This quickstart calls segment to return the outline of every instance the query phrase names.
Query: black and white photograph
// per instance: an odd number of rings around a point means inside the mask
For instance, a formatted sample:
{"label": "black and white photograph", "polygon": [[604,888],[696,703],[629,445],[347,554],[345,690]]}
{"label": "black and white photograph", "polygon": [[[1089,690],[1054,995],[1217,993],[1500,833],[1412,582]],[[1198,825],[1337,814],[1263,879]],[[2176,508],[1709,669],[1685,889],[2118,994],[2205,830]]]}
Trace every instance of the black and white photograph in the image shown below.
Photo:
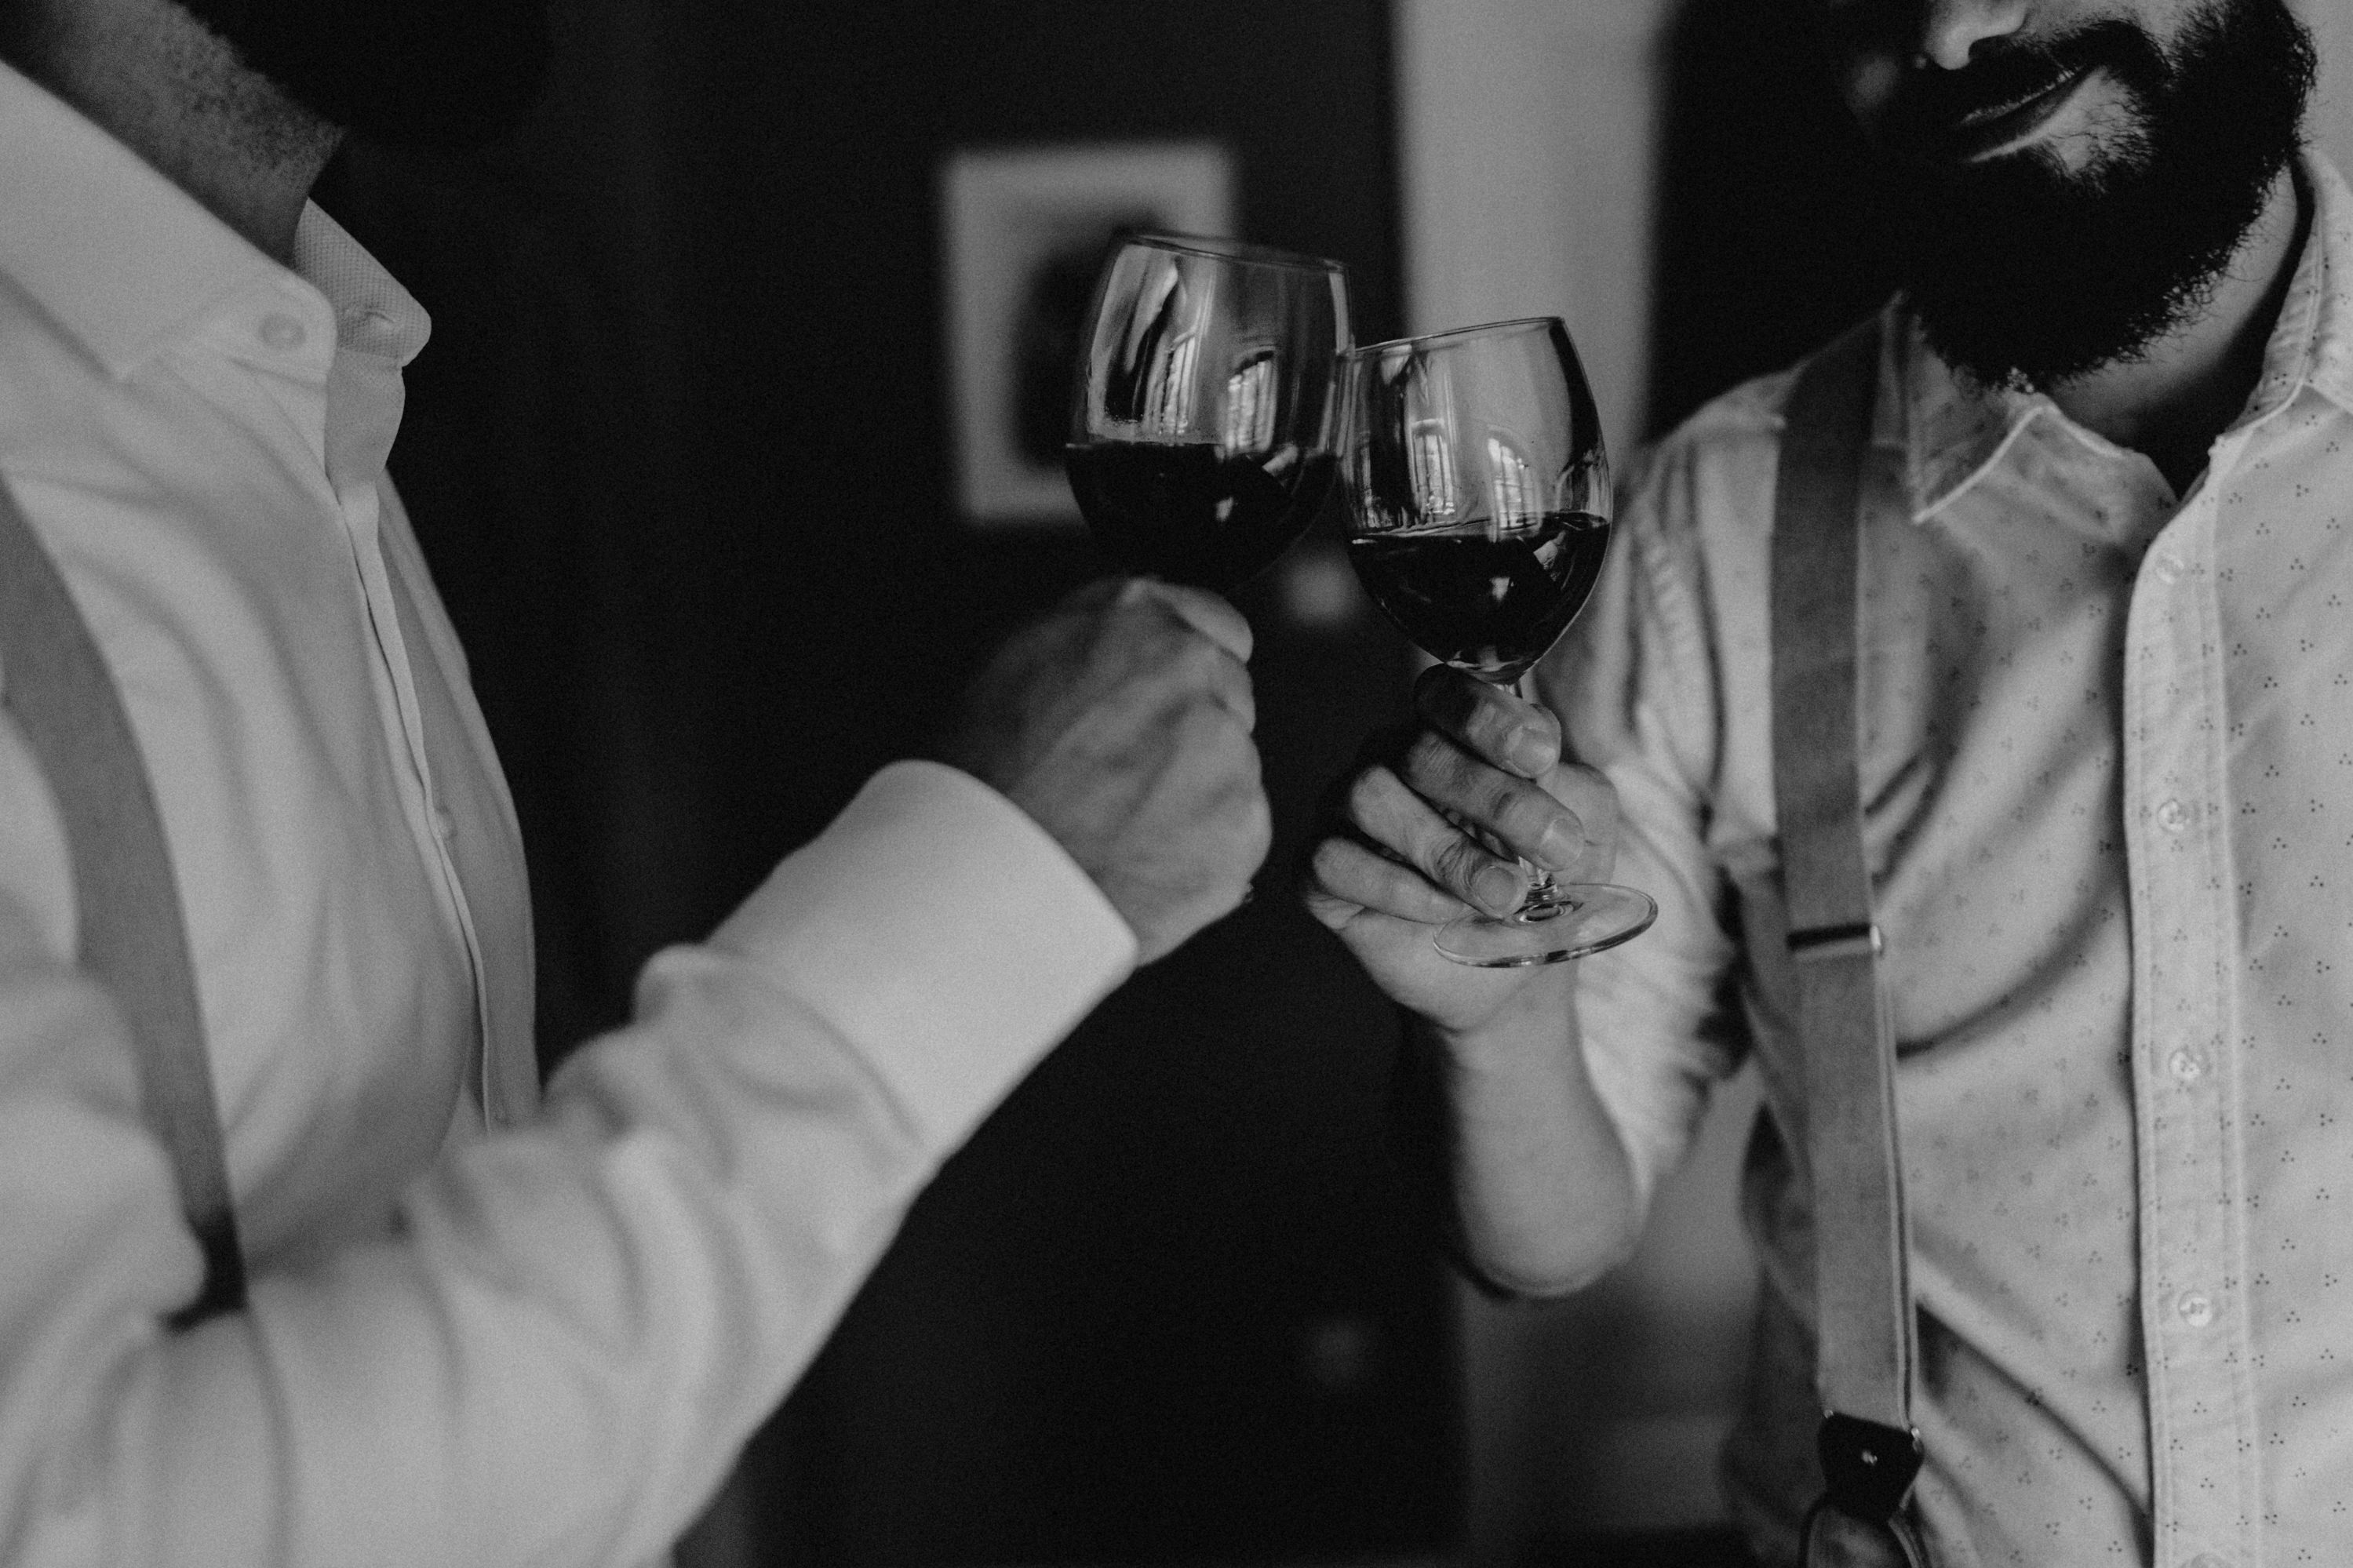
{"label": "black and white photograph", "polygon": [[2282,1568],[2353,1563],[2353,6],[2341,0],[0,0],[0,1568]]}

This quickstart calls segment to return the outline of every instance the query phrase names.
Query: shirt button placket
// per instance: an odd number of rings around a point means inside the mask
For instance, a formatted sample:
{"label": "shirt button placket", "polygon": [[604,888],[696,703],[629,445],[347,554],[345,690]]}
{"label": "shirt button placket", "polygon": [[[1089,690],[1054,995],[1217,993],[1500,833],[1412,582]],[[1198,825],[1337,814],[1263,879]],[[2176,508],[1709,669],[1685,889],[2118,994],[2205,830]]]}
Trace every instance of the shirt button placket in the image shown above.
{"label": "shirt button placket", "polygon": [[[2158,1538],[2211,1548],[2236,1538],[2246,1480],[2241,1436],[2233,1423],[2236,1354],[2229,1261],[2238,1256],[2230,1208],[2239,1189],[2223,1123],[2234,1110],[2226,1064],[2216,1055],[2228,1037],[2217,983],[2233,946],[2227,930],[2230,910],[2211,890],[2227,883],[2222,818],[2212,795],[2222,769],[2211,723],[2221,689],[2207,560],[2214,521],[2210,509],[2178,517],[2151,554],[2133,595],[2128,630],[2126,714],[2127,848],[2136,927],[2135,970],[2138,1125],[2150,1156],[2144,1165],[2142,1295],[2149,1350]],[[2211,1568],[2190,1556],[2160,1552],[2160,1561],[2184,1568]]]}

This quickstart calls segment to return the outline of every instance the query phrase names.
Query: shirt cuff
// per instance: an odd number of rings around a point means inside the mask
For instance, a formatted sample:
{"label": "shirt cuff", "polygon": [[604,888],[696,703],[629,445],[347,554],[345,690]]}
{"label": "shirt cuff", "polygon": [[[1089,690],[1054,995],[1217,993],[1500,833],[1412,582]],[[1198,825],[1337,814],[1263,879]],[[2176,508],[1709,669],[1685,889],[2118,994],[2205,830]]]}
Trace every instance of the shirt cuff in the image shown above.
{"label": "shirt cuff", "polygon": [[925,1134],[948,1146],[959,1142],[1031,1067],[1133,971],[1138,946],[1126,923],[1083,870],[1020,808],[969,775],[938,763],[905,761],[880,771],[819,837],[788,858],[713,936],[713,943],[748,957],[848,1037]]}

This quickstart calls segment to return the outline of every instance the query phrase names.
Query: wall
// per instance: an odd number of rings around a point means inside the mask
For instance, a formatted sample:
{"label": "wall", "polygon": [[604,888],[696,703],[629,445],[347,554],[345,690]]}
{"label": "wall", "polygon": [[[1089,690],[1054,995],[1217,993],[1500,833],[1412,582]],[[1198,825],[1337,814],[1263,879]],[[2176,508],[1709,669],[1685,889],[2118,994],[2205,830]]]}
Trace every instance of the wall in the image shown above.
{"label": "wall", "polygon": [[2353,9],[2339,0],[2291,0],[2299,13],[2314,30],[2322,53],[2323,79],[2310,125],[2315,142],[2332,157],[2341,170],[2353,169]]}

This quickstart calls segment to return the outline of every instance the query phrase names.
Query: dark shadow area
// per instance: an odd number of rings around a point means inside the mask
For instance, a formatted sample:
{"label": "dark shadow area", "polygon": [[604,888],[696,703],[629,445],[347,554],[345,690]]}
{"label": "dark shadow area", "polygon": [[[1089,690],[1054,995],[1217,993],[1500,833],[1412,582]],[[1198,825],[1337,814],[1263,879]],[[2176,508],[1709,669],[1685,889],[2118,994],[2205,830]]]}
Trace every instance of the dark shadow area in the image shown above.
{"label": "dark shadow area", "polygon": [[1758,6],[1748,0],[1687,0],[1672,26],[1662,116],[1649,431],[1663,434],[1713,395],[1751,376],[1787,366],[1881,303],[1893,287],[1874,231],[1875,193],[1858,132],[1837,100],[1815,38],[1792,7]]}
{"label": "dark shadow area", "polygon": [[[569,8],[554,98],[525,136],[485,157],[452,161],[347,148],[322,196],[434,311],[394,468],[463,639],[522,816],[539,919],[543,1059],[623,1015],[636,967],[662,942],[697,936],[888,759],[924,749],[966,675],[1006,631],[1099,569],[1082,533],[975,531],[952,504],[935,171],[955,146],[1214,137],[1234,149],[1243,234],[1348,262],[1359,337],[1394,332],[1398,318],[1387,7],[1377,0],[1209,1],[1176,12],[1039,0],[986,8],[835,0],[788,8],[730,0],[657,16],[636,0],[584,0]],[[1370,616],[1295,620],[1271,577],[1237,595],[1257,628],[1258,731],[1278,835],[1255,902],[1117,994],[950,1163],[797,1394],[750,1447],[726,1536],[749,1561],[839,1564],[1307,1560],[1437,1552],[1458,1539],[1462,1496],[1446,1277],[1406,1216],[1380,1128],[1397,1026],[1386,1006],[1289,893],[1318,792],[1403,700],[1405,650]]]}
{"label": "dark shadow area", "polygon": [[1606,1536],[1569,1535],[1539,1538],[1521,1559],[1521,1568],[1755,1568],[1755,1561],[1735,1531],[1714,1530],[1687,1530]]}

